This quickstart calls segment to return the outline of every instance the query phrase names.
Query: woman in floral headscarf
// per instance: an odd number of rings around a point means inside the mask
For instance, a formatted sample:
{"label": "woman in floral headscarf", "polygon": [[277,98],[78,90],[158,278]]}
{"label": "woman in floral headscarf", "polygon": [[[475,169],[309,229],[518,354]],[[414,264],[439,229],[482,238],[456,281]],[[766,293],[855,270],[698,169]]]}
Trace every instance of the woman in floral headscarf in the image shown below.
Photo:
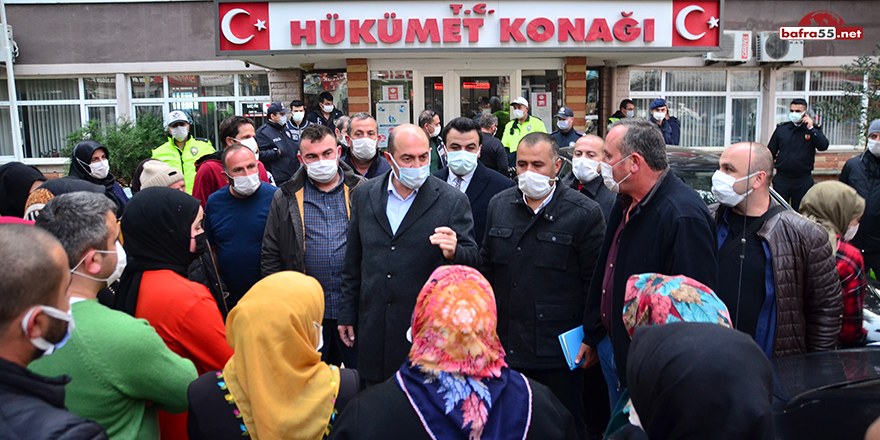
{"label": "woman in floral headscarf", "polygon": [[[703,284],[686,276],[669,276],[653,273],[632,275],[627,281],[623,320],[631,338],[638,326],[653,326],[676,322],[692,322],[715,323],[731,329],[731,320],[726,306],[715,294],[712,290]],[[609,439],[624,439],[643,438],[637,434],[645,435],[626,422],[636,417],[631,415],[632,404],[629,398],[629,390],[625,390],[614,411],[606,432]]]}
{"label": "woman in floral headscarf", "polygon": [[398,371],[392,379],[367,391],[351,402],[332,431],[330,439],[371,439],[394,438],[419,439],[575,439],[576,435],[572,417],[547,388],[508,368],[500,342],[495,330],[497,321],[494,293],[487,280],[476,270],[463,266],[445,266],[435,270],[419,294],[413,316],[411,332],[413,342],[408,361]]}

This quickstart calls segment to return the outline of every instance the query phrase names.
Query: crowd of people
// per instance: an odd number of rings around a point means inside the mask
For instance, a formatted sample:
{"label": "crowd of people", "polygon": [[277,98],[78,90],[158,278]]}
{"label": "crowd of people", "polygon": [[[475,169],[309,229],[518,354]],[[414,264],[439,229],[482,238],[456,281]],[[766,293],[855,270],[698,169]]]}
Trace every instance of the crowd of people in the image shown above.
{"label": "crowd of people", "polygon": [[[111,171],[112,152],[92,139],[75,145],[68,177],[48,179],[34,167],[15,162],[0,166],[0,377],[0,437],[44,439],[371,439],[375,438],[692,439],[774,439],[772,359],[865,345],[862,310],[869,275],[880,254],[875,223],[880,216],[880,119],[871,123],[866,151],[847,163],[839,180],[806,185],[803,162],[821,148],[790,133],[820,132],[799,100],[768,146],[747,142],[726,147],[712,180],[716,204],[709,206],[670,170],[665,146],[677,143],[680,127],[661,98],[650,103],[651,119],[635,119],[632,100],[623,101],[604,138],[573,130],[574,111],[561,106],[552,134],[519,97],[512,102],[511,118],[497,139],[498,119],[492,112],[442,123],[437,112],[426,108],[415,123],[393,128],[385,152],[378,148],[378,124],[368,112],[344,116],[327,93],[318,109],[307,116],[303,102],[273,103],[261,128],[244,116],[230,116],[220,124],[221,151],[192,135],[188,114],[175,110],[165,117],[168,140],[137,166],[128,197]],[[781,174],[795,210],[771,198],[771,186]],[[571,172],[563,176],[560,147],[572,147]],[[574,330],[584,334],[567,351],[559,336]]]}

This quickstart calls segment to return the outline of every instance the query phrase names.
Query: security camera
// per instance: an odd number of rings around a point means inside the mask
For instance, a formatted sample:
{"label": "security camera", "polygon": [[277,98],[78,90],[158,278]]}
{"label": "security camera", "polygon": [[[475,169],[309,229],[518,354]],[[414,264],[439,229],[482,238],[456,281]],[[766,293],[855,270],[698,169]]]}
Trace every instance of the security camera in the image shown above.
{"label": "security camera", "polygon": [[244,64],[246,68],[250,68],[250,63],[246,61],[245,62]]}

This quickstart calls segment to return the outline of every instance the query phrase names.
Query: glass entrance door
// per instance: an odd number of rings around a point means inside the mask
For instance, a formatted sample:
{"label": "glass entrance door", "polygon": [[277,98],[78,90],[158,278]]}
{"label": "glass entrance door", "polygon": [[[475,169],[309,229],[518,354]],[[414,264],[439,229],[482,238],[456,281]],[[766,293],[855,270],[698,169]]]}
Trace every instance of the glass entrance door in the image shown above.
{"label": "glass entrance door", "polygon": [[483,113],[491,113],[496,114],[502,111],[506,112],[510,101],[510,76],[461,76],[459,82],[460,104],[460,116],[478,119]]}
{"label": "glass entrance door", "polygon": [[[433,109],[440,117],[441,122],[445,124],[444,111],[444,80],[442,76],[426,76],[424,79],[424,109]],[[414,122],[415,120],[417,125],[418,114],[421,112],[421,109],[416,109]]]}

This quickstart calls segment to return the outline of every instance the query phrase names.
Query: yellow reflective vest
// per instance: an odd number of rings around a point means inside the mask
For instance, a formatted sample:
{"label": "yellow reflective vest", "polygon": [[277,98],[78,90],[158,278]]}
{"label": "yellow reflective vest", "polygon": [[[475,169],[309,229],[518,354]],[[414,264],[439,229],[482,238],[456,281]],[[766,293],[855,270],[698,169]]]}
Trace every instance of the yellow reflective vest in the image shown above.
{"label": "yellow reflective vest", "polygon": [[[522,125],[516,120],[512,120],[506,124],[503,132],[502,141],[503,146],[510,152],[515,152],[521,139],[527,135],[534,132],[547,133],[544,123],[539,118],[530,115]],[[514,129],[514,124],[518,125]]]}
{"label": "yellow reflective vest", "polygon": [[205,155],[214,153],[216,151],[208,140],[198,139],[190,136],[182,150],[177,148],[172,137],[169,137],[167,142],[152,150],[152,158],[160,160],[183,173],[186,186],[186,192],[191,196],[196,173],[195,162],[201,157]]}

